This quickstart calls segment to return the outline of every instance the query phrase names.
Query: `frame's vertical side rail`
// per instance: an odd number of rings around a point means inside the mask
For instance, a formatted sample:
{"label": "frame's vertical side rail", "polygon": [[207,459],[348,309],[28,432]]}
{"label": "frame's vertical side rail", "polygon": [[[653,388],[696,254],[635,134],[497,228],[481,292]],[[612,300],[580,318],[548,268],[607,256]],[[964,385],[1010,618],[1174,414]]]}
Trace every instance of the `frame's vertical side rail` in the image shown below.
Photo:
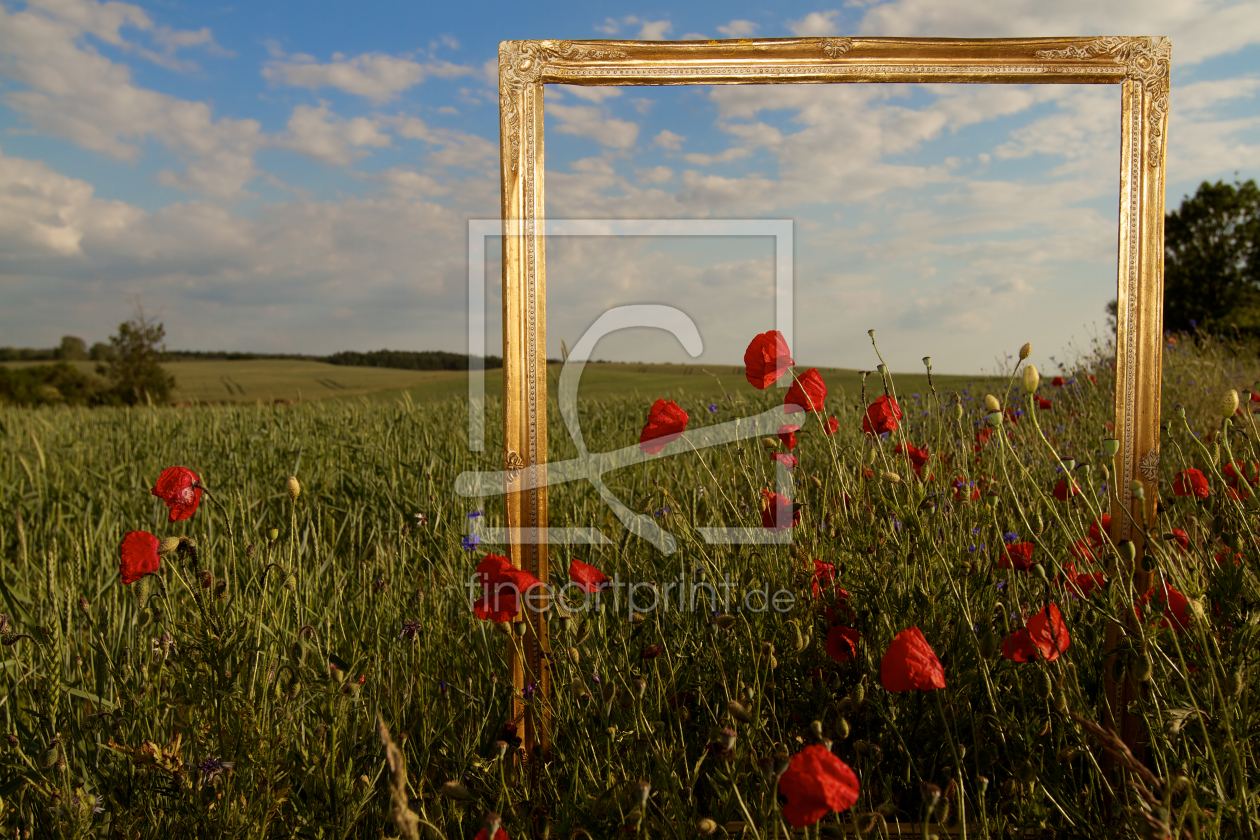
{"label": "frame's vertical side rail", "polygon": [[[503,230],[501,252],[503,323],[503,352],[504,470],[519,469],[523,464],[520,453],[525,450],[528,440],[523,418],[526,395],[522,380],[526,350],[523,339],[524,270],[519,226],[524,203],[522,169],[519,158],[521,125],[519,118],[523,105],[521,84],[514,67],[517,56],[516,43],[500,42],[500,95],[501,166],[502,203],[501,212]],[[519,532],[522,521],[522,493],[510,491],[512,482],[509,478],[505,502],[505,513],[508,532],[508,555],[515,565],[522,566]],[[514,687],[513,720],[520,721],[524,713],[520,690],[524,686],[522,664],[514,654],[512,661],[512,683]]]}
{"label": "frame's vertical side rail", "polygon": [[[539,83],[527,87],[524,125],[528,124],[524,145],[525,197],[525,230],[527,301],[525,346],[529,389],[528,416],[529,453],[525,456],[533,479],[523,513],[531,538],[522,548],[522,565],[549,587],[548,489],[546,477],[548,453],[547,421],[548,389],[546,322],[544,165],[544,86]],[[526,599],[526,634],[523,640],[525,663],[523,678],[533,686],[532,699],[526,713],[525,744],[532,758],[537,747],[545,753],[550,749],[551,698],[548,627],[549,589],[543,588],[541,598]]]}
{"label": "frame's vertical side rail", "polygon": [[[542,65],[527,43],[506,41],[500,44],[500,100],[503,237],[504,421],[504,470],[527,472],[529,490],[509,490],[506,500],[510,560],[548,584],[546,541],[547,518],[545,475],[547,451],[546,422],[547,395],[543,221],[543,87],[540,81]],[[525,634],[513,654],[513,719],[523,723],[525,748],[531,756],[536,745],[546,746],[550,739],[548,713],[534,714],[549,702],[549,674],[543,666],[547,646],[544,601],[534,593],[521,600]],[[526,689],[532,683],[536,699],[526,700]]]}
{"label": "frame's vertical side rail", "polygon": [[[1141,75],[1131,74],[1122,87],[1122,144],[1120,249],[1117,318],[1117,382],[1115,399],[1121,466],[1117,472],[1112,505],[1112,534],[1114,539],[1129,539],[1137,550],[1133,567],[1116,571],[1132,580],[1134,593],[1140,595],[1151,589],[1152,575],[1143,568],[1144,542],[1142,531],[1132,525],[1130,516],[1149,533],[1153,527],[1157,505],[1163,336],[1163,239],[1169,46],[1166,39],[1156,39],[1154,52],[1158,60]],[[1136,753],[1143,737],[1140,719],[1127,713],[1128,704],[1137,697],[1139,687],[1131,675],[1120,681],[1111,677],[1114,654],[1108,659],[1105,671],[1108,723]],[[1122,628],[1111,624],[1105,637],[1108,650],[1115,649]],[[1141,482],[1145,501],[1135,499],[1129,483]]]}

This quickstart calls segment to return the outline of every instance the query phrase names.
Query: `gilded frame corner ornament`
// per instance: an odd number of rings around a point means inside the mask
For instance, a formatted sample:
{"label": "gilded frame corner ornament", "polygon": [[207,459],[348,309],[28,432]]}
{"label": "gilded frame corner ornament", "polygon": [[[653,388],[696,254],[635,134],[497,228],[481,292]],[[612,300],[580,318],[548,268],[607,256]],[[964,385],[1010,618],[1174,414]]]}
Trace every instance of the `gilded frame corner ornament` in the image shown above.
{"label": "gilded frame corner ornament", "polygon": [[[546,360],[543,156],[543,85],[623,85],[858,83],[1116,84],[1121,86],[1121,136],[1115,433],[1120,443],[1112,511],[1113,537],[1141,542],[1121,510],[1154,514],[1155,492],[1146,493],[1146,503],[1134,498],[1129,482],[1137,479],[1153,486],[1157,479],[1162,332],[1164,178],[1171,44],[1166,37],[1106,37],[1002,39],[920,39],[835,37],[674,42],[539,40],[499,43],[503,259],[504,457],[509,470],[546,471]],[[547,526],[546,482],[531,482],[531,487],[507,492],[507,517],[511,534],[537,533]],[[513,666],[518,689],[528,681],[547,691],[546,624],[528,616],[523,659]],[[548,563],[545,541],[525,542],[513,537],[509,549],[513,562],[547,581]],[[548,744],[547,722],[519,709],[526,722],[526,742]]]}

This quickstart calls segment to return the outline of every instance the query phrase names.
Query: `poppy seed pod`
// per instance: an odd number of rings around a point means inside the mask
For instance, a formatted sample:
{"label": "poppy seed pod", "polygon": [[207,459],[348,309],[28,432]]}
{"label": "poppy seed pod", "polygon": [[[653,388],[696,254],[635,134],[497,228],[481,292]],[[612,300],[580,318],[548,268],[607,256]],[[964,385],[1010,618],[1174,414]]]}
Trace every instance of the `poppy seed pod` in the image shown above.
{"label": "poppy seed pod", "polygon": [[301,492],[301,487],[296,477],[290,476],[286,483],[286,491],[290,498],[292,500],[296,501]]}
{"label": "poppy seed pod", "polygon": [[1022,383],[1025,390],[1030,394],[1036,391],[1040,382],[1040,376],[1035,366],[1030,364],[1025,366],[1022,376]]}
{"label": "poppy seed pod", "polygon": [[1022,361],[1027,359],[1031,355],[1032,347],[1031,343],[1027,342],[1019,349],[1019,359]]}
{"label": "poppy seed pod", "polygon": [[990,426],[997,427],[1001,425],[1003,421],[1003,414],[999,411],[993,411],[987,415],[987,421]]}
{"label": "poppy seed pod", "polygon": [[1149,656],[1142,655],[1137,657],[1133,667],[1133,676],[1140,682],[1146,682],[1150,680],[1153,672],[1153,665]]}
{"label": "poppy seed pod", "polygon": [[1135,499],[1144,500],[1145,496],[1145,487],[1142,481],[1136,479],[1130,482],[1129,487],[1131,493]]}
{"label": "poppy seed pod", "polygon": [[718,829],[717,823],[712,819],[707,817],[700,820],[697,824],[696,829],[698,834],[703,837],[707,837],[715,834]]}
{"label": "poppy seed pod", "polygon": [[1221,413],[1223,418],[1227,419],[1233,417],[1239,408],[1239,395],[1237,390],[1231,389],[1226,392],[1221,403]]}
{"label": "poppy seed pod", "polygon": [[267,532],[267,536],[269,540],[274,541],[278,539],[279,533],[278,528],[270,528]]}
{"label": "poppy seed pod", "polygon": [[930,356],[926,356],[921,359],[924,365],[929,372],[932,368],[932,360]]}
{"label": "poppy seed pod", "polygon": [[1110,458],[1114,458],[1118,452],[1120,447],[1120,443],[1118,439],[1112,438],[1105,438],[1102,442],[1102,451],[1105,457]]}
{"label": "poppy seed pod", "polygon": [[445,782],[440,788],[438,792],[440,796],[459,801],[471,801],[475,798],[469,789],[459,782],[453,780]]}
{"label": "poppy seed pod", "polygon": [[984,398],[984,402],[986,409],[990,412],[999,412],[1001,409],[1001,404],[995,396],[991,394],[986,394]]}

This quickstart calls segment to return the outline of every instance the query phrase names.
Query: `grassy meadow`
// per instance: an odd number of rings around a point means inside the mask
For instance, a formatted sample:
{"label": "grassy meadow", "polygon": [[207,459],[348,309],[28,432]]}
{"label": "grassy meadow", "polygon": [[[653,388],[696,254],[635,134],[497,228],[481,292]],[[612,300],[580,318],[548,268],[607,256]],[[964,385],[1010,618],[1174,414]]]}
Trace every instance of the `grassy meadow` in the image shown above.
{"label": "grassy meadow", "polygon": [[[356,367],[304,360],[262,359],[254,360],[203,360],[168,362],[161,366],[177,380],[171,399],[177,406],[187,402],[199,406],[310,401],[364,396],[389,401],[401,398],[405,391],[414,402],[426,403],[447,398],[467,398],[467,378],[462,371],[417,371],[375,367]],[[585,370],[580,393],[584,399],[621,395],[664,396],[690,395],[700,399],[719,398],[728,392],[751,396],[756,392],[745,380],[743,367],[622,363],[590,363]],[[861,390],[858,371],[824,368],[820,369],[835,394],[856,394]],[[488,395],[502,394],[502,370],[485,370],[485,387]],[[936,378],[940,387],[964,387],[968,382],[983,381],[983,377],[944,376]],[[926,385],[926,375],[916,373],[897,378],[906,387],[919,390]],[[94,373],[97,362],[77,361],[67,363],[86,374]],[[561,365],[549,365],[549,380],[554,396]],[[17,368],[51,364],[47,362],[7,362],[0,365]]]}
{"label": "grassy meadow", "polygon": [[[776,437],[656,458],[605,477],[611,492],[633,510],[653,515],[679,542],[669,557],[622,530],[594,489],[581,481],[550,488],[551,524],[601,527],[609,545],[551,547],[554,584],[577,559],[625,582],[728,582],[737,600],[717,609],[582,609],[581,597],[550,610],[552,697],[526,692],[554,721],[553,753],[531,767],[514,721],[510,657],[517,625],[476,618],[468,584],[479,561],[500,548],[474,538],[504,523],[502,497],[461,498],[452,490],[461,472],[502,468],[497,372],[488,372],[487,452],[469,453],[463,376],[298,363],[188,362],[173,365],[183,402],[240,402],[239,406],[0,409],[0,641],[0,826],[8,837],[431,838],[787,837],[798,828],[802,804],[819,803],[808,836],[1257,837],[1260,833],[1260,550],[1256,538],[1260,450],[1246,392],[1260,376],[1256,352],[1205,335],[1178,335],[1166,351],[1158,520],[1133,523],[1149,534],[1155,597],[1132,590],[1128,547],[1092,530],[1116,489],[1103,441],[1111,436],[1113,369],[1102,345],[1041,377],[1039,409],[1015,369],[1007,380],[868,375],[825,370],[827,411],[804,422],[795,449]],[[580,409],[592,451],[636,445],[654,399],[672,397],[690,414],[689,430],[781,405],[784,391],[749,387],[741,370],[590,365]],[[762,527],[762,492],[774,486],[775,457],[791,454],[799,514],[790,546],[708,545],[694,529],[705,524]],[[888,690],[889,649],[916,626],[942,669],[944,688]],[[1106,750],[1106,670],[1141,687],[1130,709],[1146,732],[1138,757]],[[192,518],[173,523],[151,488],[170,466],[192,469],[208,490]],[[141,582],[121,583],[119,546],[132,530],[182,539]],[[849,767],[858,783],[852,802],[828,785],[799,758],[821,750]],[[862,433],[866,405],[889,392],[904,410],[898,428],[883,438]],[[792,593],[787,610],[761,609],[738,595],[767,587]],[[548,428],[555,458],[572,450],[557,411]],[[1243,410],[1223,426],[1222,397],[1242,390]],[[1201,470],[1207,495],[1186,494],[1189,469]],[[1063,620],[1048,642],[1038,633],[1052,609]],[[1055,498],[1066,467],[1080,493]],[[1114,650],[1104,644],[1107,626],[1122,628]],[[986,393],[1009,414],[988,411]]]}

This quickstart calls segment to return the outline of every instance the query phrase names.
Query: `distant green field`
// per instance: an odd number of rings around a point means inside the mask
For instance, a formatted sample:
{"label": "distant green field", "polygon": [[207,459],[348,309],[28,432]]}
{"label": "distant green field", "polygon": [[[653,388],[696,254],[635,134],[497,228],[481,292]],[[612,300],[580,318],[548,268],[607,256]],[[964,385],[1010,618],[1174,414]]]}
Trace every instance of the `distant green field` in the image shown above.
{"label": "distant green field", "polygon": [[[415,371],[370,367],[350,367],[303,360],[266,359],[262,360],[218,360],[173,362],[163,365],[176,379],[174,403],[233,404],[287,400],[292,402],[366,396],[375,399],[399,399],[405,390],[415,402],[467,395],[465,371]],[[584,399],[638,394],[646,400],[665,398],[719,399],[731,394],[749,396],[755,391],[745,380],[743,366],[679,365],[652,365],[633,363],[591,363],[584,372],[579,395]],[[862,386],[857,370],[820,368],[832,398],[856,399]],[[897,388],[906,393],[927,389],[927,379],[923,373],[896,374]],[[937,391],[957,390],[984,377],[935,376]],[[490,370],[484,374],[487,395],[501,394],[502,370]],[[562,366],[549,365],[549,391],[554,399]],[[96,362],[70,362],[83,372],[94,372]],[[9,362],[7,367],[26,367],[49,362]],[[877,379],[870,386],[878,390]]]}

